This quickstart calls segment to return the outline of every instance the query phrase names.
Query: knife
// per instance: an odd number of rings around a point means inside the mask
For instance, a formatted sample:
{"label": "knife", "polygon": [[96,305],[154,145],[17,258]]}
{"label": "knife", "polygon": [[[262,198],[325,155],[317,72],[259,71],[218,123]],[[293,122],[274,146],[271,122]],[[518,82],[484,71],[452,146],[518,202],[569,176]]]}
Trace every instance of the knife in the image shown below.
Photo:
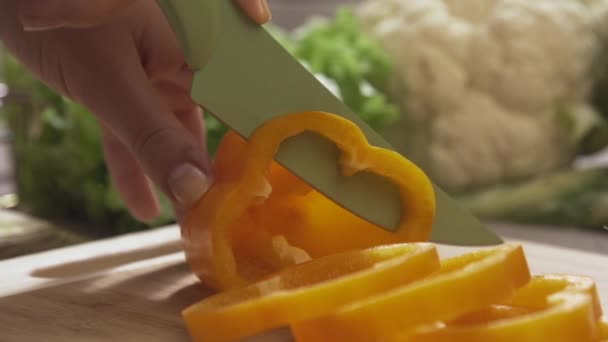
{"label": "knife", "polygon": [[[187,63],[195,72],[191,93],[192,99],[217,119],[246,139],[261,125],[273,117],[293,112],[310,111],[324,111],[345,117],[359,126],[371,144],[378,147],[390,149],[394,148],[318,81],[315,76],[288,52],[261,26],[248,19],[232,0],[156,0],[169,22],[186,57]],[[400,198],[396,188],[387,180],[370,173],[363,172],[351,177],[342,177],[337,164],[339,152],[334,144],[314,134],[303,133],[282,143],[275,160],[333,201],[356,215],[394,233],[401,218]],[[499,244],[503,241],[438,187],[434,185],[437,207],[436,216],[431,235],[431,241],[438,243],[475,246]]]}

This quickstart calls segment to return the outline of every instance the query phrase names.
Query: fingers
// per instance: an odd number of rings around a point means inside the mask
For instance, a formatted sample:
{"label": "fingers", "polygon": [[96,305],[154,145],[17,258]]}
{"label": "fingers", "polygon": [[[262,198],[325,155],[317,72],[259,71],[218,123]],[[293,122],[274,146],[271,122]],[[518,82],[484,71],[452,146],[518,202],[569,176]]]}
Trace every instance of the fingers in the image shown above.
{"label": "fingers", "polygon": [[271,14],[267,0],[236,0],[237,2],[249,17],[259,24],[263,24],[267,22],[271,19]]}
{"label": "fingers", "polygon": [[22,24],[26,30],[32,31],[53,29],[61,27],[91,27],[106,21],[119,11],[134,2],[134,0],[89,0],[85,1],[79,0],[18,0],[19,12]]}
{"label": "fingers", "polygon": [[[177,117],[182,124],[189,130],[206,151],[206,135],[202,109],[198,106],[187,112],[183,113],[178,113]],[[210,162],[209,158],[208,160],[209,164]]]}
{"label": "fingers", "polygon": [[[185,128],[189,130],[203,149],[207,151],[206,137],[205,130],[204,121],[202,111],[198,106],[189,111],[177,114],[177,118]],[[180,221],[185,212],[184,208],[178,207],[174,208],[176,216],[178,222]],[[213,175],[210,166],[210,169],[207,174],[208,179],[212,179]],[[206,163],[211,166],[211,161],[207,154],[206,157]]]}
{"label": "fingers", "polygon": [[160,213],[160,206],[155,194],[151,185],[137,161],[122,142],[108,129],[103,126],[102,133],[102,144],[106,161],[113,183],[131,214],[137,219],[144,222],[148,222],[154,220]]}
{"label": "fingers", "polygon": [[[108,128],[102,126],[102,144],[107,165],[114,185],[124,201],[126,206],[133,216],[140,221],[147,222],[154,220],[160,213],[160,205],[152,186],[134,156],[130,153],[128,149]],[[189,111],[182,113],[178,113],[177,116],[182,125],[192,133],[194,137],[204,150],[206,150],[206,144],[204,126],[204,122],[201,109],[197,107]],[[180,206],[174,206],[176,217],[179,221],[186,211]],[[209,159],[207,163],[211,163]]]}
{"label": "fingers", "polygon": [[[56,29],[62,27],[92,27],[104,22],[121,10],[133,3],[136,0],[22,0],[18,0],[19,12],[22,24],[26,30],[30,31]],[[242,9],[255,21],[261,25],[272,19],[267,0],[236,0]]]}
{"label": "fingers", "polygon": [[64,55],[62,59],[65,82],[70,85],[70,93],[87,107],[91,109],[96,115],[126,147],[131,154],[137,157],[138,164],[144,171],[165,193],[179,208],[188,208],[205,193],[209,186],[208,172],[210,168],[205,151],[195,136],[183,126],[163,100],[158,95],[143,69],[132,37],[126,36],[120,28],[113,29],[112,25],[107,25],[102,29],[90,29],[85,40],[77,31],[65,32],[65,40],[73,43],[62,50]]}

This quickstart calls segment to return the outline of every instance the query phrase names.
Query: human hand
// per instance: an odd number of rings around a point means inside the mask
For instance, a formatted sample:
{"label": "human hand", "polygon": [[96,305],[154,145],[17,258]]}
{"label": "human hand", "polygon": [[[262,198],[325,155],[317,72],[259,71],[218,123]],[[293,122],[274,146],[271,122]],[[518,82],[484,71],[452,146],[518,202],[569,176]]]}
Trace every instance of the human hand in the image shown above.
{"label": "human hand", "polygon": [[[151,183],[156,184],[171,200],[178,216],[207,191],[212,175],[211,163],[206,150],[205,133],[201,109],[191,101],[189,94],[193,74],[186,64],[183,54],[170,27],[154,0],[2,0],[0,7],[0,38],[12,53],[42,81],[92,111],[101,126],[104,154],[113,182],[133,216],[141,221],[150,221],[159,215],[160,207]],[[236,0],[245,12],[255,21],[261,24],[269,20],[270,16],[266,0]]]}

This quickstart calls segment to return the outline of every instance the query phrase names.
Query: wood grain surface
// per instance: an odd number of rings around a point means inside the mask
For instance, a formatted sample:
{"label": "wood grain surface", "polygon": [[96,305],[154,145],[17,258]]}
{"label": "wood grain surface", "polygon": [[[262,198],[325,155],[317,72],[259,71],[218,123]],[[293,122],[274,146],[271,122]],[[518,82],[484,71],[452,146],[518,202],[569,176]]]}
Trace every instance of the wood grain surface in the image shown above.
{"label": "wood grain surface", "polygon": [[[172,253],[105,270],[105,266],[96,267],[93,263],[79,274],[45,273],[44,277],[31,275],[37,270],[110,253],[125,252],[136,247],[149,246],[151,250],[167,241],[173,241],[179,237],[178,229],[174,226],[50,251],[0,262],[0,341],[126,341],[189,341],[188,335],[181,320],[180,312],[186,307],[213,293],[200,285],[187,266],[182,253]],[[604,307],[608,308],[608,255],[588,252],[518,240],[523,242],[533,273],[563,273],[589,275],[597,281]],[[283,329],[249,339],[246,341],[292,341],[287,330]],[[471,249],[446,246],[440,246],[440,254],[445,257],[466,252]]]}
{"label": "wood grain surface", "polygon": [[[99,255],[120,253],[143,246],[149,246],[148,250],[156,250],[162,254],[168,250],[159,250],[154,246],[165,246],[164,242],[176,240],[179,236],[177,227],[167,227],[148,232],[134,234],[51,251],[0,262],[0,341],[177,341],[188,341],[189,337],[182,323],[180,313],[184,308],[213,293],[201,285],[189,270],[182,253],[173,253],[110,269],[103,264],[80,270],[81,274],[67,276],[63,270],[54,274],[46,272],[43,277],[32,276],[40,269],[72,263],[76,260],[94,258]],[[252,338],[246,341],[289,341],[289,333],[283,329]]]}

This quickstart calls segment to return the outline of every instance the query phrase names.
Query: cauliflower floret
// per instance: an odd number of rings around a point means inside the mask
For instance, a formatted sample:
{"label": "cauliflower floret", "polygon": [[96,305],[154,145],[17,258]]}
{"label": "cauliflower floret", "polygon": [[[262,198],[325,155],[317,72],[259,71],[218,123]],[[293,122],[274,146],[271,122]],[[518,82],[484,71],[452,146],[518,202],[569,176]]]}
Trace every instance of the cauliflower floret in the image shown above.
{"label": "cauliflower floret", "polygon": [[[591,84],[588,73],[599,46],[598,32],[608,19],[608,0],[367,0],[357,10],[367,32],[384,47],[393,60],[395,71],[391,94],[402,106],[407,115],[400,130],[392,133],[396,146],[405,151],[416,145],[427,150],[426,156],[413,158],[442,185],[452,189],[468,188],[506,180],[538,175],[569,163],[574,159],[576,142],[568,138],[571,134],[562,117],[563,112],[575,113],[578,108],[586,108]],[[426,133],[426,138],[414,137]]]}
{"label": "cauliflower floret", "polygon": [[[396,94],[402,90],[398,87],[405,85],[408,93],[407,106],[416,109],[411,111],[412,116],[419,115],[423,118],[430,114],[441,112],[441,107],[449,108],[457,101],[468,82],[468,77],[465,65],[472,26],[463,20],[451,19],[444,3],[438,0],[420,1],[393,1],[369,2],[363,5],[361,12],[372,23],[369,27],[374,37],[379,40],[395,61],[407,61],[408,68],[397,68],[398,78],[395,90]],[[428,94],[434,94],[436,100],[428,101]],[[399,16],[394,15],[395,11],[404,14]],[[391,16],[386,20],[380,20],[387,15]]]}
{"label": "cauliflower floret", "polygon": [[590,26],[591,16],[583,4],[573,1],[558,1],[560,5],[554,0],[510,0],[499,2],[484,22],[477,27],[474,34],[472,49],[474,58],[470,60],[468,69],[471,73],[474,87],[491,94],[504,106],[525,111],[532,114],[555,106],[557,101],[573,102],[582,100],[586,90],[587,68],[595,53],[596,42]]}
{"label": "cauliflower floret", "polygon": [[[430,154],[433,161],[433,173],[437,181],[449,188],[456,188],[474,182],[478,185],[487,185],[506,178],[521,178],[549,171],[569,157],[568,153],[555,153],[554,149],[560,146],[565,149],[570,147],[563,131],[559,126],[552,125],[554,114],[551,110],[532,116],[506,109],[485,93],[471,90],[461,100],[462,105],[455,108],[451,114],[436,117],[432,129],[433,142],[430,147]],[[497,127],[502,127],[497,135]]]}
{"label": "cauliflower floret", "polygon": [[478,23],[484,20],[495,5],[500,0],[468,0],[464,1],[460,0],[444,0],[448,10],[453,17],[466,20],[472,23]]}

